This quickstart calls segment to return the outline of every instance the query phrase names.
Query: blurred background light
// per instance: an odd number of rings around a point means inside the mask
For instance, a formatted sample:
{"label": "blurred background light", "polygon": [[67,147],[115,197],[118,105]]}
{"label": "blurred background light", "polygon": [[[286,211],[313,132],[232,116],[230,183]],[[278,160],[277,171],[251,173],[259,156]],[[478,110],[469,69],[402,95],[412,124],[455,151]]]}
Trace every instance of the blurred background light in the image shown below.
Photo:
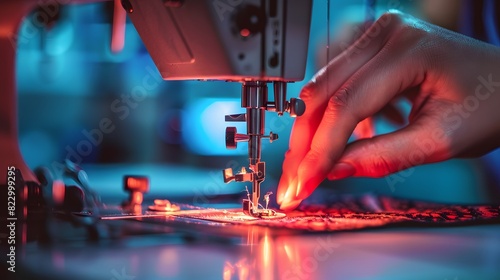
{"label": "blurred background light", "polygon": [[236,122],[226,123],[224,120],[226,115],[246,112],[241,107],[241,102],[239,99],[219,98],[200,98],[187,105],[184,111],[182,119],[183,143],[190,151],[202,155],[242,155],[247,154],[247,146],[243,143],[233,150],[226,149],[225,144],[225,127],[232,126],[236,127],[239,132],[246,133],[246,126],[244,122]]}

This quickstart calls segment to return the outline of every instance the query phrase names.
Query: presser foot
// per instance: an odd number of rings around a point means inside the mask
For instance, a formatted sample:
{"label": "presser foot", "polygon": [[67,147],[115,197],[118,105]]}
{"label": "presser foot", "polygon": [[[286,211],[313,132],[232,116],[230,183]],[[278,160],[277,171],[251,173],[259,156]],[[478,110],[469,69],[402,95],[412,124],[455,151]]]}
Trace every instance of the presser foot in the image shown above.
{"label": "presser foot", "polygon": [[268,219],[278,218],[282,218],[286,216],[286,214],[278,212],[272,209],[267,208],[263,208],[263,209],[259,208],[255,209],[252,202],[248,199],[243,199],[242,206],[243,213],[250,216],[257,218]]}
{"label": "presser foot", "polygon": [[260,183],[265,179],[265,162],[258,162],[256,165],[250,166],[250,171],[243,167],[238,174],[234,174],[231,168],[224,169],[223,174],[224,182],[227,183],[234,181],[239,182],[252,182],[252,191],[251,193],[246,185],[245,188],[247,198],[243,200],[242,210],[244,214],[258,218],[275,218],[287,216],[286,215],[275,211],[275,210],[268,208],[270,201],[270,197],[273,193],[268,191],[263,197],[263,202],[264,206],[259,202],[260,192]]}

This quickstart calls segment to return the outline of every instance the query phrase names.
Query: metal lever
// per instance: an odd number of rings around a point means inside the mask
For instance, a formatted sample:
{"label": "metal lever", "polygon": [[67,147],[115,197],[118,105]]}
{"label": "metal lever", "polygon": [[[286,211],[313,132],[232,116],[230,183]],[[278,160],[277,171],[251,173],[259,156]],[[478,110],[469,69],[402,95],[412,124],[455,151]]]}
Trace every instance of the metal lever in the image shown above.
{"label": "metal lever", "polygon": [[234,181],[239,182],[246,182],[253,181],[254,173],[247,173],[246,169],[243,167],[239,173],[233,176],[233,172],[232,168],[227,168],[223,170],[223,174],[224,182],[227,183]]}
{"label": "metal lever", "polygon": [[[237,147],[237,143],[240,142],[245,142],[249,141],[249,136],[245,134],[241,134],[237,133],[237,131],[236,127],[227,127],[226,130],[226,141],[225,141],[227,150],[228,149],[236,149]],[[271,143],[279,138],[278,134],[276,134],[271,131],[269,135],[263,135],[262,138],[269,138],[270,143]]]}
{"label": "metal lever", "polygon": [[286,86],[286,82],[276,81],[274,84],[274,102],[268,102],[266,105],[266,109],[269,111],[275,111],[279,116],[283,116],[283,112],[288,112],[291,117],[295,117],[300,116],[305,112],[305,103],[301,100],[297,98],[291,98],[290,101],[286,101],[286,93],[287,89]]}
{"label": "metal lever", "polygon": [[274,89],[274,109],[280,117],[281,116],[282,116],[286,106],[286,96],[287,86],[285,82],[280,82],[278,81],[273,83]]}
{"label": "metal lever", "polygon": [[269,138],[270,143],[271,143],[276,140],[278,140],[279,136],[278,138],[278,134],[276,134],[271,131],[269,135],[262,136],[262,138]]}
{"label": "metal lever", "polygon": [[229,149],[236,149],[237,147],[237,143],[240,142],[244,142],[249,141],[249,136],[245,134],[241,134],[237,133],[237,131],[236,127],[228,127],[227,126],[225,134],[226,133],[225,137],[226,141],[226,148]]}

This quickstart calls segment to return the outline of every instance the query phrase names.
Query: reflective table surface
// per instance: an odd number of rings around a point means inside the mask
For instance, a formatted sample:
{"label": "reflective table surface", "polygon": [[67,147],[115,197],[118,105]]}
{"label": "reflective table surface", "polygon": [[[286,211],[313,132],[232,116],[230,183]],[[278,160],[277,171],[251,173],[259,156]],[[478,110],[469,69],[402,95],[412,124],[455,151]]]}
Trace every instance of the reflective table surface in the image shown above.
{"label": "reflective table surface", "polygon": [[[238,233],[222,236],[211,231],[178,229],[163,226],[127,221],[129,229],[127,238],[90,243],[80,241],[66,242],[45,247],[35,244],[28,244],[23,251],[23,260],[19,272],[49,279],[261,279],[500,279],[500,225],[435,228],[391,228],[364,231],[323,234],[283,232],[263,227],[250,226],[239,229]],[[217,230],[232,231],[229,227]]]}

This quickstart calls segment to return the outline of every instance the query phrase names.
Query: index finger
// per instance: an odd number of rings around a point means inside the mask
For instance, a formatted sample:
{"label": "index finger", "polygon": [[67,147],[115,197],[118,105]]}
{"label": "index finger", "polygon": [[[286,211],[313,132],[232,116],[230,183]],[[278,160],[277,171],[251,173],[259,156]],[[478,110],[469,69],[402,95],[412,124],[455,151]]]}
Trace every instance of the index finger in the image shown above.
{"label": "index finger", "polygon": [[298,166],[310,149],[313,137],[320,123],[329,100],[334,93],[353,75],[379,52],[389,38],[394,27],[398,25],[399,17],[389,14],[385,14],[374,23],[356,42],[334,59],[326,66],[319,71],[303,89],[300,94],[300,98],[306,103],[306,110],[304,114],[296,119],[292,129],[290,140],[289,149],[286,154],[283,164],[283,173],[277,191],[277,203],[282,204],[286,193],[289,188],[297,188],[289,186],[297,175]]}

